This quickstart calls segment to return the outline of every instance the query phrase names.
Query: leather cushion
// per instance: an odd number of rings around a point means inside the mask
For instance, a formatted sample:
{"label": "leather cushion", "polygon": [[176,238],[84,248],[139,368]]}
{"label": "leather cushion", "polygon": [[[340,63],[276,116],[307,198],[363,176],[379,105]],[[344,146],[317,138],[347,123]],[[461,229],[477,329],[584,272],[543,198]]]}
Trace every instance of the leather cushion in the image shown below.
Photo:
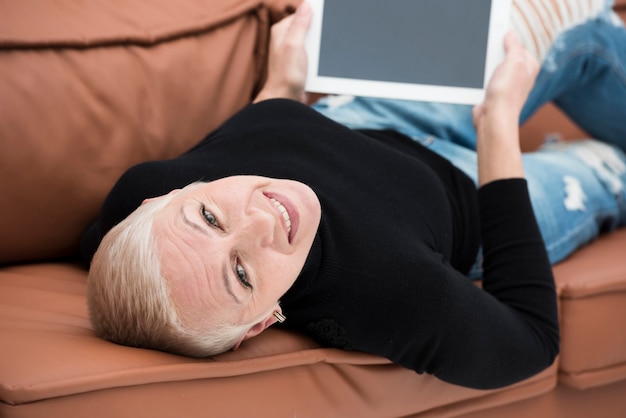
{"label": "leather cushion", "polygon": [[3,238],[0,242],[0,263],[65,256],[75,253],[81,233],[97,213],[104,197],[114,182],[126,168],[141,160],[171,158],[186,150],[233,113],[248,103],[263,76],[270,15],[267,8],[255,0],[216,1],[212,0],[146,0],[129,3],[59,0],[43,1],[0,2],[0,135],[0,228]]}
{"label": "leather cushion", "polygon": [[0,410],[0,416],[32,416],[61,417],[86,415],[92,417],[131,416],[200,416],[208,412],[212,416],[289,416],[296,414],[314,417],[342,416],[349,417],[413,416],[420,413],[430,416],[452,416],[530,397],[550,391],[556,383],[556,364],[538,375],[510,387],[489,391],[469,389],[445,383],[431,376],[417,374],[376,356],[320,347],[304,336],[282,330],[270,329],[245,343],[236,351],[205,359],[193,359],[155,351],[121,346],[97,338],[88,321],[85,301],[86,271],[73,264],[53,263],[25,265],[0,268]]}
{"label": "leather cushion", "polygon": [[581,389],[606,384],[626,378],[626,328],[624,324],[626,317],[626,259],[623,254],[626,247],[626,228],[602,237],[597,241],[575,253],[572,257],[556,266],[554,270],[561,301],[561,333],[560,380],[569,386]]}

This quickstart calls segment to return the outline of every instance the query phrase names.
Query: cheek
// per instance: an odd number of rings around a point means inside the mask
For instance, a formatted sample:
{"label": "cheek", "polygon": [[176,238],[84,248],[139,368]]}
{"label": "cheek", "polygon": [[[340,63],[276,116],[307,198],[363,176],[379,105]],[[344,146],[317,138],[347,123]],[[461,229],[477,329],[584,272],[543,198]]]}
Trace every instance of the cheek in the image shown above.
{"label": "cheek", "polygon": [[272,258],[267,258],[263,263],[263,277],[268,278],[271,282],[267,287],[271,287],[278,297],[282,296],[293,284],[304,266],[305,257],[304,259],[300,253],[294,253],[288,255],[282,254],[278,255],[274,254]]}
{"label": "cheek", "polygon": [[302,269],[303,265],[303,261],[299,255],[300,254],[288,256],[284,263],[285,268],[283,270],[282,279],[283,283],[289,283],[289,287],[295,280]]}

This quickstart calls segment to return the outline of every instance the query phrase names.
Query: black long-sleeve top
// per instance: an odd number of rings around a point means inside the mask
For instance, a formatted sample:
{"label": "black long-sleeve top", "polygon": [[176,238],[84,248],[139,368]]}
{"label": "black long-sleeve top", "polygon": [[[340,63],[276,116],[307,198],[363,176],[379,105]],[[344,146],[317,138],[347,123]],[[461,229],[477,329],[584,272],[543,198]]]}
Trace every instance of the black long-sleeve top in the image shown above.
{"label": "black long-sleeve top", "polygon": [[[136,208],[144,198],[160,195],[198,180],[208,181],[231,175],[249,174],[298,180],[312,187],[322,204],[321,223],[305,266],[292,288],[281,298],[283,311],[288,318],[284,326],[310,335],[322,345],[377,354],[419,373],[429,373],[451,383],[478,388],[493,388],[507,385],[529,377],[550,365],[558,352],[559,336],[555,291],[551,268],[532,210],[525,179],[498,180],[477,189],[472,181],[445,159],[400,134],[390,131],[353,131],[323,117],[306,106],[287,100],[268,100],[243,109],[186,154],[173,160],[142,163],[125,173],[108,196],[99,219],[90,227],[83,240],[83,252],[89,260],[104,234]],[[484,257],[482,290],[466,277],[482,243]]]}

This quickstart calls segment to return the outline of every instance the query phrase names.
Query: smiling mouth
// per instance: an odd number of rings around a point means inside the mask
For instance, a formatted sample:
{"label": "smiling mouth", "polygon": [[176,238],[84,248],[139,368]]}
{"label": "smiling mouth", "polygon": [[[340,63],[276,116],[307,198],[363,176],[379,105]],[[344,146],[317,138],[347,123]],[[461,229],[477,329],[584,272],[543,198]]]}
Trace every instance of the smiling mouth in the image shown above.
{"label": "smiling mouth", "polygon": [[291,237],[292,224],[290,216],[286,208],[279,201],[272,197],[270,200],[274,206],[278,209],[282,216],[284,220],[285,224],[289,237]]}

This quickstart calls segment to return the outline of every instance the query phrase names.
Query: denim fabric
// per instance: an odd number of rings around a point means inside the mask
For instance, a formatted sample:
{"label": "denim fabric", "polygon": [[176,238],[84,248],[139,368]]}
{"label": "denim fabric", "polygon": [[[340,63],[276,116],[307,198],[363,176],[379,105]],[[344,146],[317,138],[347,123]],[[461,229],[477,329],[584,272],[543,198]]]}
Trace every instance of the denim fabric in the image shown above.
{"label": "denim fabric", "polygon": [[[523,155],[526,175],[533,206],[551,261],[555,264],[602,232],[626,224],[626,157],[622,151],[626,149],[626,30],[606,4],[608,9],[597,17],[588,20],[558,35],[543,61],[541,70],[521,116],[522,123],[546,102],[552,101],[595,138],[614,145],[608,146],[594,139],[571,144],[546,144],[541,150]],[[330,96],[313,105],[315,109],[328,117],[353,129],[394,129],[412,138],[448,159],[476,181],[477,173],[476,137],[473,126],[470,106],[339,96]],[[479,262],[476,269],[470,276],[475,277],[480,274]]]}

